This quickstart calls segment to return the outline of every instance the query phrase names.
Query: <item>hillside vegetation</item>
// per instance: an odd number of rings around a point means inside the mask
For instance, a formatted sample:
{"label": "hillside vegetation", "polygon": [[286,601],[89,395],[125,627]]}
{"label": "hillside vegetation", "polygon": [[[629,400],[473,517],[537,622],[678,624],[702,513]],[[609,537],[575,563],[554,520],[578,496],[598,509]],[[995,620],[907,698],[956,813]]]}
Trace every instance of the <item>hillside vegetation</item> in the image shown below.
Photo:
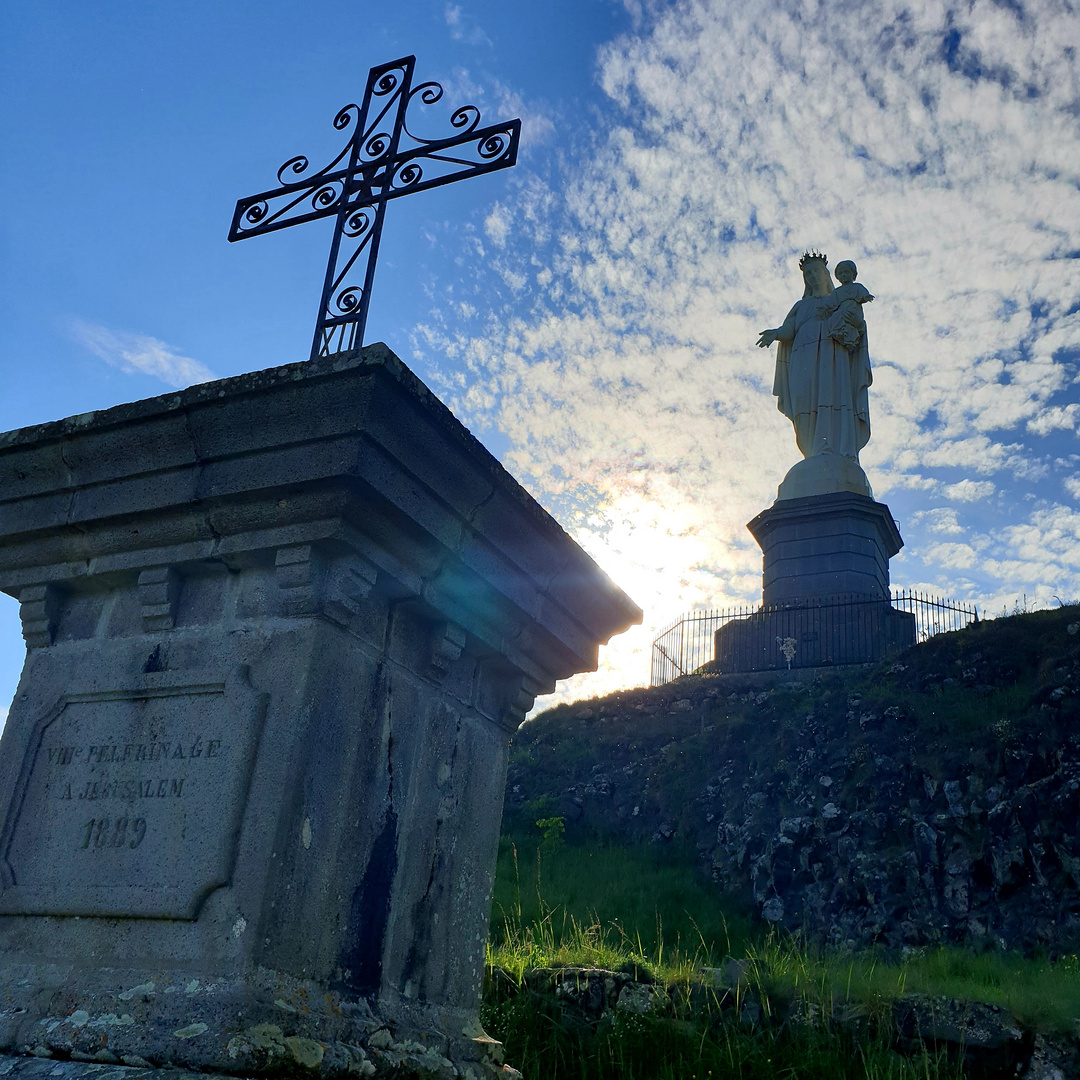
{"label": "hillside vegetation", "polygon": [[551,710],[522,727],[513,748],[492,926],[484,1020],[527,1076],[572,1077],[1063,1077],[1080,1075],[1080,964],[1076,957],[1080,927],[1080,607],[1067,607],[986,622],[934,639],[880,665],[778,678],[702,675]]}
{"label": "hillside vegetation", "polygon": [[758,917],[821,943],[845,946],[963,944],[1056,955],[1077,952],[1080,941],[1080,607],[1066,607],[994,620],[933,638],[880,665],[845,671],[816,670],[795,683],[748,676],[689,676],[659,688],[634,690],[551,710],[525,725],[514,741],[507,789],[507,832],[533,829],[538,819],[562,818],[567,840],[680,847],[715,886]]}

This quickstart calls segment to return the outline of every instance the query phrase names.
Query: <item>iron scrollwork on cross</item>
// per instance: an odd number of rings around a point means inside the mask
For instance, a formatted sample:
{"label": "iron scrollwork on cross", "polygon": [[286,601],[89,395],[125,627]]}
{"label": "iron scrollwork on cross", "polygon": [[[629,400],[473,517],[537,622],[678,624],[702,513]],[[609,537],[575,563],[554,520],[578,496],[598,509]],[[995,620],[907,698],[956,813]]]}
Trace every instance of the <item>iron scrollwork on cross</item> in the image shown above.
{"label": "iron scrollwork on cross", "polygon": [[234,241],[334,215],[336,222],[311,355],[311,359],[361,347],[386,207],[390,199],[515,165],[521,124],[519,119],[480,128],[480,111],[470,104],[458,108],[449,117],[454,134],[442,139],[423,139],[410,130],[409,107],[417,97],[423,106],[440,102],[444,89],[434,81],[413,86],[414,55],[370,69],[362,105],[348,104],[334,118],[334,128],[352,133],[341,153],[323,169],[309,174],[310,160],[302,155],[287,160],[276,173],[280,187],[238,200],[228,238]]}

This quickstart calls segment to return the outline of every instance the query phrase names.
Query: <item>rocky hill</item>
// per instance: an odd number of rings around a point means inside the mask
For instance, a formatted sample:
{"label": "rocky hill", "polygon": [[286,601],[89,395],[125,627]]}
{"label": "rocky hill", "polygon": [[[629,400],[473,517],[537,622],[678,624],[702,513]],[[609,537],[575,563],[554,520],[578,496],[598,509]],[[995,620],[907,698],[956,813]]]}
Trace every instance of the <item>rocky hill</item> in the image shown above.
{"label": "rocky hill", "polygon": [[563,816],[569,838],[660,844],[684,841],[719,889],[756,910],[765,919],[834,945],[922,945],[941,941],[1071,954],[1080,944],[1080,606],[996,619],[933,638],[882,664],[857,669],[748,676],[701,675],[554,709],[525,724],[515,739],[507,789],[506,827],[529,827],[543,817]]}

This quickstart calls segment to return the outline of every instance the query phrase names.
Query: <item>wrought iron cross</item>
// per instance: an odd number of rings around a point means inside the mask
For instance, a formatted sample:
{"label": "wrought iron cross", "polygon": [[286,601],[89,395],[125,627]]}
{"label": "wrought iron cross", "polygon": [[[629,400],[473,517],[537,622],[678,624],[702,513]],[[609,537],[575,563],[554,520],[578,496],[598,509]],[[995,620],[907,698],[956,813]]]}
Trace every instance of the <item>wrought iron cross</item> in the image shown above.
{"label": "wrought iron cross", "polygon": [[295,181],[288,178],[308,172],[309,158],[300,155],[285,162],[277,172],[280,187],[238,200],[229,235],[230,242],[333,215],[337,217],[312,349],[311,358],[361,347],[387,201],[402,196],[516,164],[521,119],[479,128],[480,112],[474,105],[461,106],[449,118],[456,133],[445,139],[422,139],[409,130],[408,108],[417,95],[425,106],[440,101],[444,90],[436,81],[413,86],[414,55],[370,69],[362,105],[348,104],[335,116],[334,127],[353,132],[342,152],[322,170]]}

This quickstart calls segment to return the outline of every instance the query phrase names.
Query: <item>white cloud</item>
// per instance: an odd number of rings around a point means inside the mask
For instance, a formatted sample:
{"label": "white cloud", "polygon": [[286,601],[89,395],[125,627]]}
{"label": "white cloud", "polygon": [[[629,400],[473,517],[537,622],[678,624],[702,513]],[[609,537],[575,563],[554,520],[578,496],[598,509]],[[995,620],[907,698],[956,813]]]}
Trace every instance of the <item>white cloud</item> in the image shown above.
{"label": "white cloud", "polygon": [[979,560],[979,555],[971,544],[964,543],[941,543],[928,546],[924,552],[926,556],[945,569],[969,569],[975,566]]}
{"label": "white cloud", "polygon": [[501,203],[496,203],[484,221],[485,232],[489,239],[499,248],[505,247],[507,239],[510,233],[512,219],[505,207]]}
{"label": "white cloud", "polygon": [[801,291],[796,256],[809,245],[858,261],[861,279],[878,298],[866,314],[876,381],[871,391],[873,436],[862,457],[877,493],[931,491],[986,515],[1005,498],[1007,529],[961,524],[953,510],[913,520],[902,570],[949,593],[961,585],[984,597],[1080,592],[1080,534],[1061,524],[1049,493],[1025,503],[1077,426],[1075,367],[1080,354],[1080,289],[1075,252],[1080,251],[1080,72],[1070,52],[1080,46],[1080,22],[1064,0],[1033,0],[1007,5],[981,0],[861,0],[838,10],[817,0],[776,0],[768,6],[692,1],[643,6],[639,27],[601,50],[598,78],[612,105],[560,182],[520,176],[521,196],[494,209],[485,226],[503,292],[492,300],[491,275],[477,270],[478,315],[467,334],[441,310],[417,334],[417,347],[468,368],[466,383],[445,383],[456,412],[478,428],[498,428],[512,443],[505,462],[646,609],[646,627],[618,638],[604,654],[607,674],[574,684],[574,694],[648,671],[640,655],[656,628],[695,603],[721,606],[760,595],[760,553],[743,525],[767,504],[797,454],[789,426],[770,397],[773,357],[752,344],[760,328],[777,325]]}
{"label": "white cloud", "polygon": [[1051,472],[1046,460],[1019,453],[1010,455],[1002,464],[1002,468],[1008,472],[1017,479],[1036,481],[1044,478]]}
{"label": "white cloud", "polygon": [[71,332],[77,341],[105,362],[128,373],[139,373],[153,376],[170,386],[182,387],[215,379],[216,375],[199,361],[181,355],[170,346],[151,336],[110,330],[104,326],[76,319],[71,322]]}
{"label": "white cloud", "polygon": [[[451,110],[466,102],[474,104],[481,111],[481,123],[486,124],[517,118],[521,120],[521,136],[519,142],[519,161],[530,158],[538,148],[550,143],[556,131],[556,117],[545,100],[527,99],[497,79],[475,79],[467,68],[457,68],[451,75],[440,80],[445,92],[435,110],[445,107]],[[537,178],[514,176],[516,185],[535,186]],[[417,102],[414,106],[422,116],[429,111],[429,107]],[[524,199],[519,195],[517,200],[519,212],[523,211]],[[534,193],[526,198],[536,198]]]}
{"label": "white cloud", "polygon": [[1003,544],[1003,569],[1016,573],[1018,568],[1009,566],[1009,559],[1026,564],[1035,569],[1041,580],[1059,586],[1053,591],[1063,594],[1062,590],[1073,593],[1077,591],[1077,573],[1080,568],[1080,513],[1076,509],[1058,504],[1041,508],[1033,512],[1029,520],[1000,530],[998,538]]}
{"label": "white cloud", "polygon": [[1080,404],[1072,403],[1064,406],[1055,406],[1044,410],[1037,416],[1032,418],[1028,423],[1028,430],[1035,434],[1044,435],[1051,431],[1060,429],[1075,430],[1077,423],[1077,413],[1080,408]]}
{"label": "white cloud", "polygon": [[463,11],[461,5],[453,4],[446,4],[444,11],[444,19],[453,40],[460,41],[472,45],[492,45],[491,39],[476,22],[474,18]]}
{"label": "white cloud", "polygon": [[966,479],[944,487],[943,492],[946,497],[963,502],[973,502],[986,499],[993,495],[996,489],[994,483],[987,481],[975,481]]}
{"label": "white cloud", "polygon": [[931,533],[951,535],[963,534],[965,530],[959,523],[956,510],[952,508],[939,507],[915,514],[913,520],[923,522]]}

